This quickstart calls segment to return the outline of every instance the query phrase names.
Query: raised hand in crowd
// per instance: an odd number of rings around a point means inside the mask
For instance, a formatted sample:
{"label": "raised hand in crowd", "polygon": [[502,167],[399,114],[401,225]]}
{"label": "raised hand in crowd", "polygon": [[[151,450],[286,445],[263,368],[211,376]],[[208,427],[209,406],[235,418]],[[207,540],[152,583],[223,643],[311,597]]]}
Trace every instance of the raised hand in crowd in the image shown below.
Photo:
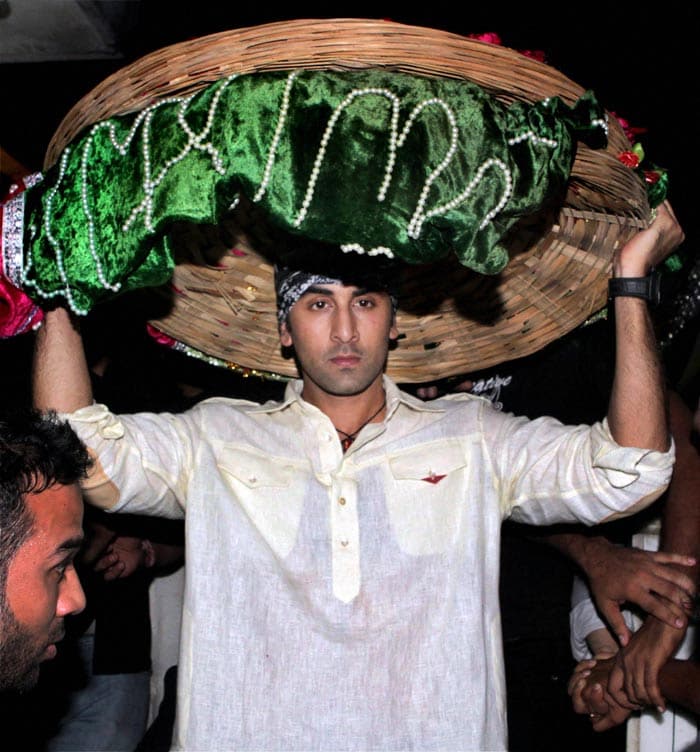
{"label": "raised hand in crowd", "polygon": [[[621,722],[635,709],[650,705],[662,712],[666,707],[666,696],[662,686],[662,674],[673,657],[685,634],[692,600],[682,601],[685,612],[678,627],[650,610],[642,625],[628,641],[620,640],[621,647],[612,657],[606,656],[593,667],[578,667],[569,687],[577,712],[591,714],[595,729],[602,730]],[[683,568],[697,585],[700,542],[700,455],[692,440],[693,418],[691,411],[677,394],[672,391],[669,395],[671,429],[676,447],[676,465],[663,507],[661,547],[691,556],[694,561],[692,566]],[[678,678],[679,667],[671,668],[673,678]],[[692,679],[692,663],[688,663],[688,677]],[[670,562],[664,566],[678,567],[678,563]],[[700,685],[696,685],[694,692],[700,695]]]}

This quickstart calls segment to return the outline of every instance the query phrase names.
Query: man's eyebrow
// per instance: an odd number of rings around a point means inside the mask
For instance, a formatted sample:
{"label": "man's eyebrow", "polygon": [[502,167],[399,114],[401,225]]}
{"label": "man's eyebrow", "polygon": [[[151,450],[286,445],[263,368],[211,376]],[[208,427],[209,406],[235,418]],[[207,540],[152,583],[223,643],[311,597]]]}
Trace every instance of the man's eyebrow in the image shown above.
{"label": "man's eyebrow", "polygon": [[[334,289],[317,285],[311,285],[306,289],[302,295],[302,297],[309,294],[318,294],[322,295],[333,296],[335,293]],[[353,290],[352,297],[357,297],[372,293],[377,293],[379,294],[383,291],[372,289],[368,287],[363,287],[361,288],[357,288]]]}
{"label": "man's eyebrow", "polygon": [[304,292],[301,297],[303,297],[309,294],[319,294],[332,296],[334,291],[329,288],[316,285],[310,285]]}
{"label": "man's eyebrow", "polygon": [[57,546],[55,553],[59,553],[71,551],[78,549],[83,545],[84,539],[84,535],[75,536],[64,541]]}

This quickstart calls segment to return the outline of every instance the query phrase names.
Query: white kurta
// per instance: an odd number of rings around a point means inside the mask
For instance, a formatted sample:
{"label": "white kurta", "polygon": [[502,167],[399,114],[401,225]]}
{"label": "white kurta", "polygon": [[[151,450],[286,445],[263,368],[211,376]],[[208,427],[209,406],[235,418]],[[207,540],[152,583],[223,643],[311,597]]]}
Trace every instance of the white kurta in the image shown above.
{"label": "white kurta", "polygon": [[101,460],[85,487],[89,500],[106,508],[143,514],[186,516],[186,584],[181,643],[175,748],[195,752],[254,750],[501,750],[507,748],[504,678],[498,598],[500,526],[506,516],[535,525],[577,520],[592,524],[655,499],[669,482],[674,454],[622,448],[613,443],[605,425],[564,427],[550,418],[531,421],[499,413],[484,399],[463,394],[426,404],[405,394],[386,378],[387,419],[365,427],[345,456],[329,418],[299,397],[301,382],[291,383],[284,402],[264,405],[226,399],[208,400],[183,415],[114,416],[97,404],[71,415],[72,424]]}

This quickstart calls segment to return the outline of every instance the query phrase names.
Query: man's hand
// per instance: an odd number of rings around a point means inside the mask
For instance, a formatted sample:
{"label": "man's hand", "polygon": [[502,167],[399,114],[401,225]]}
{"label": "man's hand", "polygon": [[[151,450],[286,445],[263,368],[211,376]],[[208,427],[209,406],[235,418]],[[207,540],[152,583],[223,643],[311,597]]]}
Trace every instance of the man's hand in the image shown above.
{"label": "man's hand", "polygon": [[645,276],[668,256],[683,242],[685,235],[676,218],[669,201],[665,201],[657,207],[656,218],[647,229],[637,234],[621,248],[614,253],[613,264],[615,276],[628,277],[640,277]]}
{"label": "man's hand", "polygon": [[662,713],[667,705],[659,687],[659,671],[674,654],[686,632],[669,626],[650,615],[633,637],[628,645],[620,650],[616,656],[607,687],[608,692],[617,703],[627,701],[640,705],[653,705]]}
{"label": "man's hand", "polygon": [[693,557],[663,552],[652,552],[630,547],[618,546],[601,537],[587,539],[585,556],[579,557],[597,606],[622,646],[628,645],[631,634],[619,609],[625,603],[634,603],[646,612],[678,631],[680,639],[687,624],[687,614],[692,604],[696,588],[692,578],[676,569],[674,565],[693,567],[696,563]]}
{"label": "man's hand", "polygon": [[120,536],[115,539],[96,563],[94,567],[96,572],[102,572],[105,580],[109,581],[127,577],[132,575],[141,568],[149,568],[156,564],[152,546],[144,546],[144,542],[141,538],[124,536]]}
{"label": "man's hand", "polygon": [[572,704],[576,713],[589,715],[593,729],[597,731],[603,731],[623,723],[629,716],[635,708],[622,706],[606,690],[610,673],[614,665],[615,657],[612,657],[583,661],[577,665],[568,685],[568,692],[572,699]]}

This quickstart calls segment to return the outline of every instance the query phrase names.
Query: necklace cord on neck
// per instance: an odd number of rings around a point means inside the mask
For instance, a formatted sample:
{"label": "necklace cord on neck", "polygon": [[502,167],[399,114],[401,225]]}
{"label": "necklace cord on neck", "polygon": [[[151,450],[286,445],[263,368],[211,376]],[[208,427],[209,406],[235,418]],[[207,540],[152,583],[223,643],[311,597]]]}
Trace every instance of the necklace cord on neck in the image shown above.
{"label": "necklace cord on neck", "polygon": [[346,451],[354,441],[361,430],[379,415],[386,405],[386,393],[382,403],[375,413],[374,413],[358,427],[355,431],[348,433],[334,426],[336,431],[344,436],[341,439],[341,444],[343,448],[343,451]]}

